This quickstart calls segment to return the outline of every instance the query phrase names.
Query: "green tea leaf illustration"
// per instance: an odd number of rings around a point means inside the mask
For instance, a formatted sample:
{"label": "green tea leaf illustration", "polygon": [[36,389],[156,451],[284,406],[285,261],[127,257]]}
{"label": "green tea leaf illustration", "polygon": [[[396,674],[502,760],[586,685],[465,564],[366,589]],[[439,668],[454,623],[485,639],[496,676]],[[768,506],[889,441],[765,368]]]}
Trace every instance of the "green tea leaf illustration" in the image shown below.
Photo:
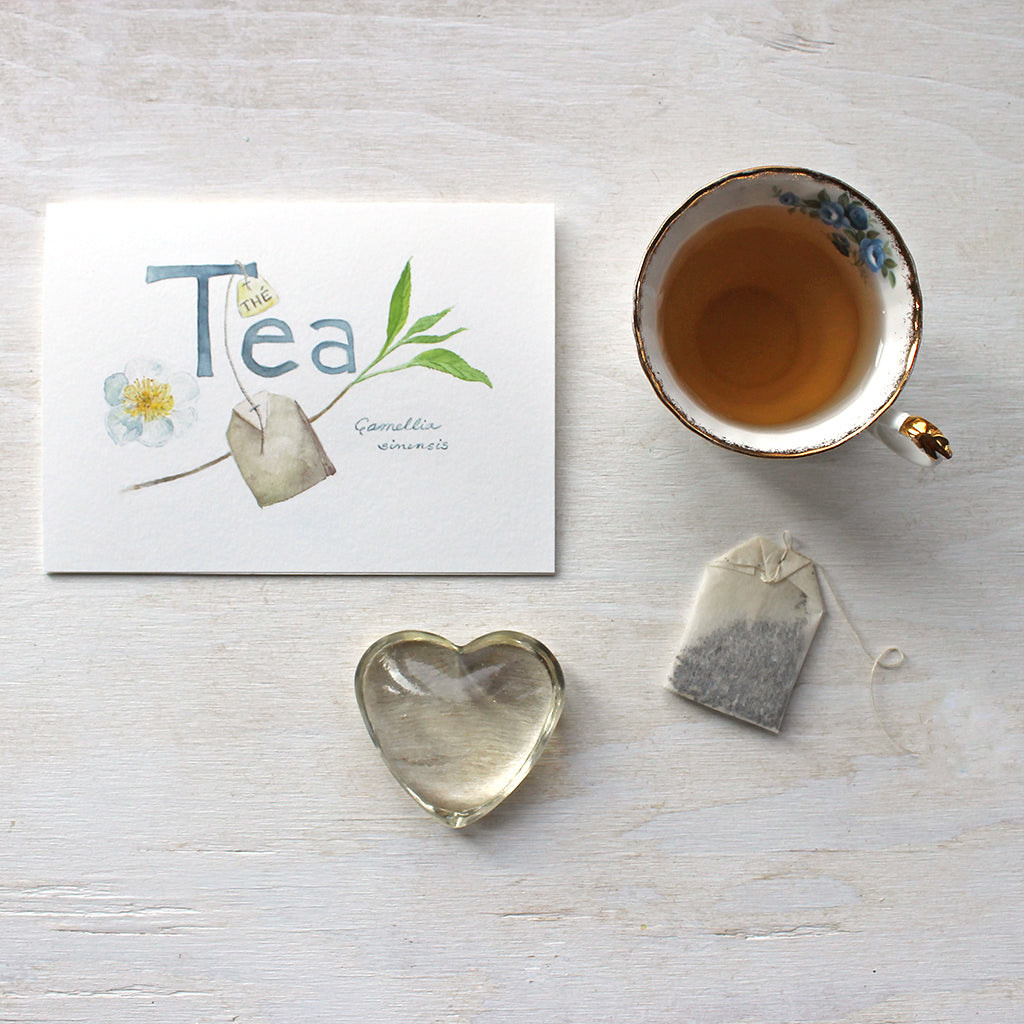
{"label": "green tea leaf illustration", "polygon": [[439,345],[451,337],[466,330],[466,328],[459,328],[442,335],[416,335],[408,334],[399,342],[393,347],[395,348],[409,344],[426,344]]}
{"label": "green tea leaf illustration", "polygon": [[411,261],[408,261],[405,266],[396,285],[391,298],[388,321],[386,347],[390,345],[398,335],[408,319],[411,290]]}
{"label": "green tea leaf illustration", "polygon": [[490,380],[483,372],[474,368],[467,363],[461,357],[449,350],[441,348],[436,348],[418,354],[406,365],[413,366],[420,366],[446,373],[464,381],[473,381],[485,383],[488,387],[492,387]]}
{"label": "green tea leaf illustration", "polygon": [[431,328],[450,312],[452,307],[449,307],[439,313],[419,318],[405,334],[403,341]]}

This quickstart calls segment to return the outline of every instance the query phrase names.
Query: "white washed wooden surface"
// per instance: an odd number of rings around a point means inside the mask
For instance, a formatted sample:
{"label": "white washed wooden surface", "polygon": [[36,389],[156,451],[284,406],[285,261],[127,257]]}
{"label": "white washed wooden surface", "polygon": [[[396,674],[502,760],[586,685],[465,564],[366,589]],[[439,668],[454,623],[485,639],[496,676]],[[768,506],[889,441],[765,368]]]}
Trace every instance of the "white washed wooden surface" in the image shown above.
{"label": "white washed wooden surface", "polygon": [[[0,1022],[462,1022],[689,1021],[755,1024],[1014,1021],[1024,1016],[1024,701],[1021,629],[1022,235],[1024,15],[1019,0],[515,3],[204,0],[173,2],[0,2],[0,441],[3,632],[0,679]],[[40,572],[39,331],[43,211],[46,201],[91,196],[554,201],[558,216],[559,568],[555,578],[48,578]],[[649,236],[689,192],[728,171],[769,161],[812,166],[844,178],[879,201],[914,250],[925,293],[925,343],[904,404],[948,429],[956,458],[933,473],[909,468],[868,438],[812,460],[769,464],[715,450],[678,426],[653,398],[634,356],[630,325],[631,282]],[[493,628],[514,627],[541,637],[564,663],[568,710],[536,772],[499,810],[462,834],[425,817],[391,780],[368,741],[351,692],[354,662],[372,639],[400,627],[426,627],[461,642]],[[750,534],[787,529],[821,563],[871,646],[899,643],[909,662],[877,683],[880,719],[917,757],[896,750],[871,711],[866,661],[834,606],[807,663],[782,735],[776,739],[689,705],[661,689],[703,562]]]}

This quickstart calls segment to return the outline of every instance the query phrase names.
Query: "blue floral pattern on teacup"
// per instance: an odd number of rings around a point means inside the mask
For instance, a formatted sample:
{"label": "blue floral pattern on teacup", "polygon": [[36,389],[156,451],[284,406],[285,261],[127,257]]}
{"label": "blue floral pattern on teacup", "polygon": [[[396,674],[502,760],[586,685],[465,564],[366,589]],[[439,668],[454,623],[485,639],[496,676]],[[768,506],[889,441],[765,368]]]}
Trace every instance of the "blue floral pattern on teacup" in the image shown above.
{"label": "blue floral pattern on teacup", "polygon": [[896,285],[895,269],[898,265],[888,240],[883,238],[864,206],[844,192],[833,199],[826,189],[821,189],[814,198],[802,198],[795,193],[775,187],[773,191],[779,202],[791,210],[820,219],[832,232],[830,241],[842,256],[853,259],[855,264],[886,279],[892,288]]}

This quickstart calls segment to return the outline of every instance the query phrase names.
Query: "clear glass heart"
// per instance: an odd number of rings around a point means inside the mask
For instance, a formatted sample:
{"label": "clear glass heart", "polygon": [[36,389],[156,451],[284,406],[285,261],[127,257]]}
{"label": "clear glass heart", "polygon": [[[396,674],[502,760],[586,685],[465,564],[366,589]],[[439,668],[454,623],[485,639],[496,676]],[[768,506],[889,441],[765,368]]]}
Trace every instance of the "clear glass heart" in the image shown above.
{"label": "clear glass heart", "polygon": [[355,692],[367,729],[394,777],[421,806],[455,829],[470,824],[491,811],[525,778],[539,757],[561,714],[565,684],[559,664],[543,643],[515,631],[495,631],[460,647],[440,636],[418,631],[403,631],[385,636],[369,647],[356,667]]}

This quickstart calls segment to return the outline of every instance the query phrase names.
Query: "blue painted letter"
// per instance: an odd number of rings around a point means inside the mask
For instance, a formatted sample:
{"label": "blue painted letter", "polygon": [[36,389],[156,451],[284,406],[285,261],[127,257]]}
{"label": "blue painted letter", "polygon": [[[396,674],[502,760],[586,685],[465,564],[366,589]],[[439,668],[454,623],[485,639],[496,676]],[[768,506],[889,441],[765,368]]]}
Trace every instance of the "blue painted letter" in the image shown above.
{"label": "blue painted letter", "polygon": [[[352,327],[348,322],[342,319],[321,319],[312,323],[311,327],[315,330],[319,330],[324,327],[337,327],[346,335],[346,341],[334,340],[329,340],[321,342],[314,347],[311,354],[312,361],[319,370],[327,374],[356,373],[356,367]],[[340,365],[330,365],[323,362],[320,355],[323,349],[334,347],[343,348],[347,354],[347,359],[345,363]]]}
{"label": "blue painted letter", "polygon": [[[209,278],[240,273],[238,263],[228,265],[191,265],[147,266],[146,283],[169,279],[192,277],[197,280],[197,377],[209,377],[213,375],[211,361],[209,325]],[[245,265],[245,273],[253,277],[258,277],[257,264],[253,262]]]}
{"label": "blue painted letter", "polygon": [[[296,362],[289,360],[275,366],[264,366],[253,359],[252,348],[259,343],[291,343],[295,340],[287,323],[277,318],[266,318],[250,326],[244,335],[242,347],[242,358],[246,367],[254,373],[262,377],[269,378],[277,377],[294,369],[298,366]],[[264,329],[271,329],[272,333],[267,333]]]}

